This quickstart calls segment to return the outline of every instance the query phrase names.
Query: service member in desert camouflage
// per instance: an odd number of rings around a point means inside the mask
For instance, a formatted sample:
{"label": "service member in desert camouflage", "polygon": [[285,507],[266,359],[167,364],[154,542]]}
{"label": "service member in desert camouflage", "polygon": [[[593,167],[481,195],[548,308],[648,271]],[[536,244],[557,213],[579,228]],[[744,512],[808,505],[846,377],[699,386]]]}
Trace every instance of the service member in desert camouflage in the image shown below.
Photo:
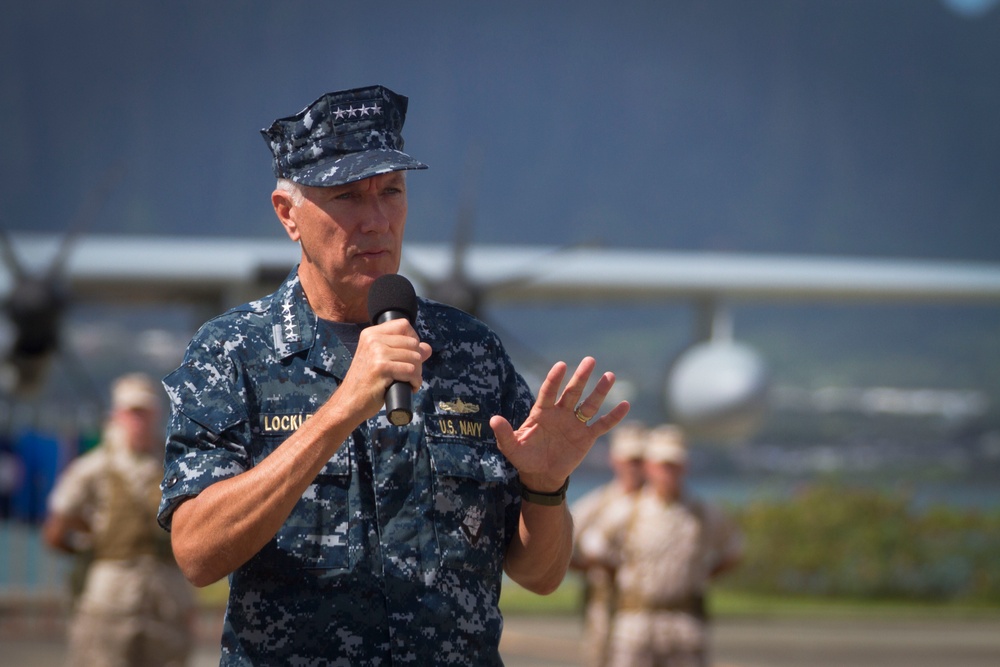
{"label": "service member in desert camouflage", "polygon": [[612,431],[609,449],[609,463],[614,476],[610,481],[594,489],[576,501],[570,508],[574,523],[574,550],[569,567],[581,573],[583,580],[584,629],[582,643],[584,666],[589,667],[604,667],[607,659],[607,644],[614,610],[612,605],[616,597],[614,589],[614,572],[601,562],[593,562],[584,555],[591,528],[597,529],[599,541],[604,538],[600,533],[604,524],[615,523],[615,512],[629,512],[634,498],[644,484],[643,456],[648,428],[638,422],[627,422],[621,424]]}
{"label": "service member in desert camouflage", "polygon": [[180,667],[185,664],[194,642],[195,594],[175,563],[167,537],[155,523],[163,468],[163,391],[157,382],[144,374],[134,373],[117,378],[111,392],[111,413],[98,446],[70,463],[60,476],[49,498],[49,510],[42,533],[49,547],[90,558],[78,597],[73,604],[66,663],[73,667]]}
{"label": "service member in desert camouflage", "polygon": [[606,517],[602,527],[589,531],[583,549],[591,560],[604,562],[615,571],[615,599],[606,663],[607,667],[705,667],[710,664],[705,597],[710,581],[739,564],[744,544],[741,532],[720,510],[692,496],[683,486],[688,454],[682,433],[674,425],[662,425],[648,432],[644,454],[644,488],[630,503],[631,509]]}
{"label": "service member in desert camouflage", "polygon": [[[325,94],[297,115],[277,120],[263,132],[272,153],[278,184],[270,200],[288,236],[303,249],[300,263],[273,295],[236,308],[204,324],[190,345],[181,367],[164,380],[172,403],[160,520],[171,532],[179,563],[191,581],[202,586],[229,575],[231,587],[222,640],[222,665],[499,665],[501,572],[539,594],[553,591],[564,577],[571,549],[572,522],[564,501],[568,477],[597,439],[627,415],[627,402],[596,417],[615,378],[608,372],[583,396],[596,362],[586,357],[562,388],[568,369],[560,362],[551,369],[535,401],[495,335],[479,321],[453,308],[420,298],[414,326],[402,319],[366,327],[368,290],[375,278],[398,271],[407,207],[405,171],[425,166],[401,151],[407,100],[382,86]],[[413,421],[403,426],[391,425],[382,406],[385,390],[395,380],[413,387]]]}

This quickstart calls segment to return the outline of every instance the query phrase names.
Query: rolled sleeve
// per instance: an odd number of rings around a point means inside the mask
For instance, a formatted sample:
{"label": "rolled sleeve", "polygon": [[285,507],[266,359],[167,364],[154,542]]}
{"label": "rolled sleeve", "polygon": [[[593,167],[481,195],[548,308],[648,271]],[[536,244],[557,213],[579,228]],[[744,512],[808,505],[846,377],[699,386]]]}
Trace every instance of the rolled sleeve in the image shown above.
{"label": "rolled sleeve", "polygon": [[57,480],[47,500],[48,511],[53,514],[68,516],[80,516],[84,515],[93,502],[93,477],[101,472],[99,456],[85,455],[70,463]]}

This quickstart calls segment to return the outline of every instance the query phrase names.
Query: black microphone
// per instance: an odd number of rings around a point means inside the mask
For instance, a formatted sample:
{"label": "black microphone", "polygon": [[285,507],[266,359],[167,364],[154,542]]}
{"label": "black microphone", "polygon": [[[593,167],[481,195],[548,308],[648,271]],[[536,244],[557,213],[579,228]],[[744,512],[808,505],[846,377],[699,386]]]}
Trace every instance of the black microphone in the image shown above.
{"label": "black microphone", "polygon": [[[399,274],[387,274],[376,279],[371,286],[368,297],[368,312],[372,325],[398,319],[407,319],[413,326],[417,311],[417,298],[413,287],[409,280]],[[412,389],[408,382],[394,381],[387,389],[385,395],[385,404],[389,421],[396,426],[408,425],[412,418]]]}

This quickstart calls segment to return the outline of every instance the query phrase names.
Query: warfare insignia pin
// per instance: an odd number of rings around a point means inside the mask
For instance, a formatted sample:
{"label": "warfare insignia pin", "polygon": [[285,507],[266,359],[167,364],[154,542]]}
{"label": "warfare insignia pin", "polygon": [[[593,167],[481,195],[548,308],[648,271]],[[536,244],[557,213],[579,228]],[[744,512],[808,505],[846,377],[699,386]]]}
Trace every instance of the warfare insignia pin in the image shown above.
{"label": "warfare insignia pin", "polygon": [[438,402],[438,409],[442,412],[454,414],[470,414],[479,413],[480,407],[473,403],[466,403],[459,397],[454,400],[449,402],[443,401]]}

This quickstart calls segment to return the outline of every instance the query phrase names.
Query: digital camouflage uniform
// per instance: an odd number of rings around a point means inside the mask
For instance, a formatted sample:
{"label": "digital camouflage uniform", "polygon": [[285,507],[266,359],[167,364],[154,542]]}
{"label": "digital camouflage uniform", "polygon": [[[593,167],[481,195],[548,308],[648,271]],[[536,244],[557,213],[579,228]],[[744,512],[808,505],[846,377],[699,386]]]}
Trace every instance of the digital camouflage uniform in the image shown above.
{"label": "digital camouflage uniform", "polygon": [[[383,412],[358,427],[317,476],[274,539],[230,576],[231,589],[222,638],[222,665],[501,665],[498,647],[503,622],[498,608],[503,557],[520,518],[517,472],[499,451],[488,421],[496,413],[518,426],[526,418],[533,398],[494,334],[478,321],[453,308],[421,299],[415,329],[434,351],[423,367],[423,386],[414,396],[413,422],[403,427],[390,426]],[[309,307],[295,271],[273,295],[234,309],[204,325],[190,344],[182,366],[164,380],[172,404],[160,520],[167,528],[176,505],[218,481],[245,472],[273,451],[336,390],[351,364],[351,354]]]}
{"label": "digital camouflage uniform", "polygon": [[75,604],[69,630],[68,665],[83,667],[179,667],[185,663],[193,644],[194,593],[173,559],[168,536],[155,524],[163,466],[159,455],[131,455],[117,439],[115,428],[109,428],[100,446],[73,461],[61,475],[49,498],[50,512],[81,519],[92,528],[92,561],[87,570],[79,598]]}
{"label": "digital camouflage uniform", "polygon": [[615,612],[610,637],[607,665],[611,667],[702,667],[708,664],[707,622],[704,613],[704,599],[714,566],[742,552],[742,536],[737,527],[715,508],[690,498],[667,504],[650,489],[637,494],[629,512],[619,511],[607,520],[600,531],[592,531],[584,546],[591,557],[603,560],[616,568],[616,587]]}

